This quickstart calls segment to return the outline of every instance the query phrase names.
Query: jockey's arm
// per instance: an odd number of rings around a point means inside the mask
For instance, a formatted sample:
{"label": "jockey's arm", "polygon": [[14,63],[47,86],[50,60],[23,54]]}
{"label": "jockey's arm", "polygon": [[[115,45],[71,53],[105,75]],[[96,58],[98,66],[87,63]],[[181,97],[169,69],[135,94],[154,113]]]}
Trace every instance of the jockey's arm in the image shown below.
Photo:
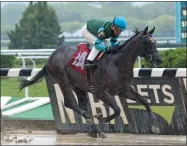
{"label": "jockey's arm", "polygon": [[99,50],[104,52],[108,50],[108,47],[102,43],[103,40],[105,36],[104,28],[102,26],[98,31],[97,40],[96,38],[95,44],[95,48]]}
{"label": "jockey's arm", "polygon": [[102,40],[97,38],[96,42],[95,43],[95,48],[99,50],[104,51],[104,52],[107,51],[108,47],[103,44],[102,45]]}
{"label": "jockey's arm", "polygon": [[117,37],[112,37],[110,40],[111,46],[114,47],[117,45],[118,45],[118,37],[120,36],[115,36]]}

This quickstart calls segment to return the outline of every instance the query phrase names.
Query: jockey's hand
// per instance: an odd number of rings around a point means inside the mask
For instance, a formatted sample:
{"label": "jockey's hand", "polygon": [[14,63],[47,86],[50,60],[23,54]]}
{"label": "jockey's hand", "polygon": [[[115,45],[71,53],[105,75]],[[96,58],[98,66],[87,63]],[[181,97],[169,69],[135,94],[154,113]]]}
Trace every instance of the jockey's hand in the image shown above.
{"label": "jockey's hand", "polygon": [[124,43],[122,41],[118,41],[117,46],[120,46]]}
{"label": "jockey's hand", "polygon": [[118,52],[118,47],[116,46],[117,47],[113,47],[109,46],[108,49],[109,54],[110,53],[114,53]]}

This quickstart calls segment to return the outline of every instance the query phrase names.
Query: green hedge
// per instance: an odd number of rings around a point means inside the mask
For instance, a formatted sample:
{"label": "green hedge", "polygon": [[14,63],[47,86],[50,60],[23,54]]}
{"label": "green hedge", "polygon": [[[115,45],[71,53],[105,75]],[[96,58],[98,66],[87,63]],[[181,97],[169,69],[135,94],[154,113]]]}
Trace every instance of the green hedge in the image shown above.
{"label": "green hedge", "polygon": [[[186,58],[186,48],[179,48],[175,49],[172,49],[160,51],[159,52],[162,58],[162,64],[158,67],[163,68],[185,68],[187,67]],[[144,60],[146,59],[142,59],[141,65],[142,63],[142,68],[150,68],[154,67],[148,62]]]}
{"label": "green hedge", "polygon": [[[14,56],[8,56],[2,55],[0,56],[1,60],[1,68],[14,68],[19,66],[22,67],[22,60],[20,59],[16,59],[16,57]],[[34,60],[36,64],[36,65],[41,64],[46,64],[47,60],[48,59],[34,59]],[[30,65],[32,66],[33,64],[30,59],[25,59],[26,66],[27,68],[29,64]]]}
{"label": "green hedge", "polygon": [[14,56],[8,56],[2,55],[0,56],[1,60],[1,68],[12,68],[15,64],[16,57]]}
{"label": "green hedge", "polygon": [[[47,63],[47,59],[32,59],[34,60],[36,65],[41,64],[46,64]],[[33,64],[31,60],[29,59],[25,59],[26,68],[29,66],[27,65],[31,65],[32,67]],[[18,66],[22,66],[22,60],[20,59],[16,59],[15,63],[17,67]]]}

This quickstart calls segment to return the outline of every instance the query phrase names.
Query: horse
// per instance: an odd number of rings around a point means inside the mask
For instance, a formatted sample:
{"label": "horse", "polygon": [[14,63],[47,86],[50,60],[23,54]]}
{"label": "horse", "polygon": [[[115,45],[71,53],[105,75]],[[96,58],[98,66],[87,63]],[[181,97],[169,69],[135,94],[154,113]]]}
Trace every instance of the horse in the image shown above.
{"label": "horse", "polygon": [[[132,100],[137,101],[144,105],[150,116],[150,120],[153,120],[152,126],[156,126],[156,117],[152,111],[149,104],[146,99],[139,94],[132,85],[133,79],[133,71],[134,65],[138,56],[141,57],[150,62],[156,67],[163,63],[156,46],[156,42],[152,35],[155,29],[155,27],[148,32],[148,26],[146,26],[143,31],[139,31],[136,27],[135,34],[125,42],[120,44],[117,48],[118,51],[114,53],[105,53],[99,61],[97,61],[97,68],[94,72],[93,77],[93,84],[95,88],[94,96],[98,99],[102,101],[108,106],[114,110],[113,114],[103,118],[102,114],[95,115],[94,118],[97,118],[103,122],[106,123],[120,115],[121,110],[117,104],[115,100],[114,96],[118,95],[122,99],[128,99]],[[47,76],[53,81],[58,84],[64,96],[64,105],[82,115],[92,127],[92,133],[101,137],[106,137],[105,133],[95,126],[92,117],[88,112],[88,92],[92,92],[88,85],[86,76],[78,72],[70,67],[68,63],[77,49],[77,47],[73,46],[68,46],[64,45],[56,49],[49,57],[47,62],[43,68],[31,80],[21,79],[20,82],[20,90],[35,83],[40,81],[43,78]],[[73,90],[78,97],[78,104],[73,94]],[[156,133],[154,129],[153,132]]]}

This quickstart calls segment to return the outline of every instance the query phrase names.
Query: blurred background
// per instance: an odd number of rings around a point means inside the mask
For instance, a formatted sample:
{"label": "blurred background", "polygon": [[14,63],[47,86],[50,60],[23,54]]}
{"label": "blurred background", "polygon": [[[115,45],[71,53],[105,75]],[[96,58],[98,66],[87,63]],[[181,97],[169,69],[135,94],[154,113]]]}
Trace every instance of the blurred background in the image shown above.
{"label": "blurred background", "polygon": [[[100,18],[108,20],[112,20],[115,16],[119,15],[125,17],[128,23],[128,29],[120,36],[125,37],[129,37],[131,34],[131,30],[135,27],[142,29],[146,25],[151,27],[156,26],[156,30],[154,35],[158,37],[175,37],[175,10],[176,12],[175,2],[47,2],[48,6],[49,7],[53,8],[57,16],[58,23],[63,31],[64,37],[81,37],[80,30],[83,25],[90,19],[95,18]],[[1,36],[2,40],[8,40],[7,31],[14,30],[15,28],[15,24],[19,23],[20,19],[23,17],[24,13],[28,7],[29,2],[1,2]],[[43,13],[43,19],[50,19],[50,16],[47,16],[47,14]],[[42,15],[41,13],[37,15]]]}

